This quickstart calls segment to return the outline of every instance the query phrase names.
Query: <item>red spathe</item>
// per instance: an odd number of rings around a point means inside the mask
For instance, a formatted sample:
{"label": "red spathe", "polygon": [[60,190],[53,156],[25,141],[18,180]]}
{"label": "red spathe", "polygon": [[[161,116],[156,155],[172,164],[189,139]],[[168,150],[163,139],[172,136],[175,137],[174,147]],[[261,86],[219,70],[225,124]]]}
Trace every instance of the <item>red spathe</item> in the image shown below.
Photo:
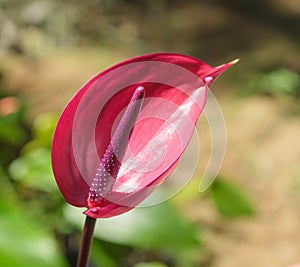
{"label": "red spathe", "polygon": [[[65,108],[60,118],[54,135],[52,149],[52,165],[56,181],[66,201],[75,206],[90,208],[84,213],[91,217],[98,218],[111,217],[125,212],[136,206],[148,196],[168,175],[172,171],[186,147],[191,137],[197,120],[205,105],[208,87],[213,80],[236,61],[216,67],[212,67],[197,59],[186,55],[163,53],[158,53],[137,57],[120,63],[100,73],[88,82],[78,91]],[[130,136],[130,140],[113,187],[107,198],[96,207],[88,207],[87,200],[91,183],[101,160],[110,142],[115,129],[137,86],[144,86],[145,94],[140,112]]]}

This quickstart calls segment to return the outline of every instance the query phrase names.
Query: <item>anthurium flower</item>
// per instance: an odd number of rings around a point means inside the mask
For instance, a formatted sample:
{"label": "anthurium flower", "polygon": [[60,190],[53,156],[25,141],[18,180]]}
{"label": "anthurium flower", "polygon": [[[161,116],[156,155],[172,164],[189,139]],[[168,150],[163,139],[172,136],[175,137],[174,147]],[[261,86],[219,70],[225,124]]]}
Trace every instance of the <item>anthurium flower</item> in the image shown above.
{"label": "anthurium flower", "polygon": [[126,212],[139,204],[160,184],[164,181],[176,165],[188,144],[194,130],[195,124],[205,105],[208,89],[213,80],[229,67],[235,63],[235,61],[216,67],[212,67],[202,61],[186,55],[163,53],[156,53],[137,57],[118,64],[100,73],[90,80],[78,91],[65,108],[60,118],[53,138],[52,155],[52,164],[54,173],[58,186],[67,202],[78,207],[87,207],[86,215],[93,218],[111,217]]}

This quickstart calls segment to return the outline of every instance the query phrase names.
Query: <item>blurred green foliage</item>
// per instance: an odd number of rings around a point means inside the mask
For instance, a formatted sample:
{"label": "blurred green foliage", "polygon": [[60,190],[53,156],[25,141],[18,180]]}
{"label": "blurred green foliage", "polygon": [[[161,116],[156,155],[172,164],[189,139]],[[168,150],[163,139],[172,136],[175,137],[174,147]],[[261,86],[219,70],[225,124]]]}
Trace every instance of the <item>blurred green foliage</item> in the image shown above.
{"label": "blurred green foliage", "polygon": [[215,180],[211,188],[210,192],[213,201],[216,207],[221,214],[226,217],[236,217],[253,215],[254,209],[252,204],[246,195],[243,189],[234,184],[223,179],[220,178]]}
{"label": "blurred green foliage", "polygon": [[[104,220],[99,220],[95,230],[95,237],[112,243],[130,247],[141,250],[158,252],[162,251],[171,257],[177,264],[184,263],[184,266],[192,266],[196,259],[200,246],[197,230],[193,225],[183,218],[179,211],[168,203],[164,203],[156,206],[145,208],[137,208],[125,214]],[[76,207],[67,206],[65,210],[65,217],[80,230],[83,224],[83,217]]]}
{"label": "blurred green foliage", "polygon": [[[6,114],[0,114],[0,144],[1,148],[0,159],[0,165],[3,167],[7,165],[13,158],[17,156],[18,151],[28,138],[27,130],[24,126],[23,117],[23,113],[24,109],[23,106],[15,106],[16,110],[14,112]],[[6,98],[5,94],[0,100]],[[18,98],[10,97],[15,100]]]}
{"label": "blurred green foliage", "polygon": [[166,267],[168,266],[164,264],[159,262],[146,262],[142,263],[139,263],[133,266],[136,267]]}
{"label": "blurred green foliage", "polygon": [[33,219],[28,216],[28,208],[25,203],[19,203],[20,200],[17,198],[17,194],[9,183],[8,178],[0,168],[0,211],[0,258],[1,266],[11,267],[24,266],[67,267],[67,262],[59,252],[57,243],[52,233],[48,231],[38,218]]}
{"label": "blurred green foliage", "polygon": [[57,122],[57,116],[46,113],[37,116],[33,122],[32,131],[33,139],[24,145],[22,149],[19,157],[12,161],[8,170],[11,177],[14,181],[17,181],[28,187],[38,190],[49,192],[57,188],[53,175],[51,165],[50,152],[52,136]]}
{"label": "blurred green foliage", "polygon": [[23,185],[30,188],[48,192],[53,191],[56,187],[52,172],[51,164],[50,159],[50,153],[49,149],[45,148],[37,148],[35,149],[23,154],[12,162],[9,167],[9,173],[12,179],[19,182]]}
{"label": "blurred green foliage", "polygon": [[295,97],[299,96],[300,90],[300,75],[296,73],[291,70],[284,68],[277,68],[268,72],[248,73],[240,76],[241,84],[245,85],[242,93],[247,95],[256,94],[265,94],[269,95],[286,94],[291,95]]}
{"label": "blurred green foliage", "polygon": [[51,148],[51,145],[53,133],[58,119],[58,116],[50,113],[43,113],[39,115],[34,119],[32,130],[33,136],[34,141],[37,141],[41,147]]}
{"label": "blurred green foliage", "polygon": [[18,114],[11,114],[13,115],[1,116],[0,119],[0,129],[1,127],[0,136],[0,140],[1,142],[11,146],[17,146],[21,144],[25,141],[26,137],[26,133],[25,131],[20,125]]}

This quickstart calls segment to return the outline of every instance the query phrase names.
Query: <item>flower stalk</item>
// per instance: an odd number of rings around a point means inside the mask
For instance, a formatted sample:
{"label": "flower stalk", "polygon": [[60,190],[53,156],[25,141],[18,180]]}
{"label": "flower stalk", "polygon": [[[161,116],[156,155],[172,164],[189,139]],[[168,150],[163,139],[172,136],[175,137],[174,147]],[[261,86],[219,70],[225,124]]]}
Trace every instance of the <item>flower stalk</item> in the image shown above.
{"label": "flower stalk", "polygon": [[84,227],[82,235],[82,239],[80,249],[78,258],[77,263],[77,267],[87,267],[88,265],[89,257],[92,243],[93,239],[93,235],[96,222],[96,219],[88,216],[86,216],[85,224]]}

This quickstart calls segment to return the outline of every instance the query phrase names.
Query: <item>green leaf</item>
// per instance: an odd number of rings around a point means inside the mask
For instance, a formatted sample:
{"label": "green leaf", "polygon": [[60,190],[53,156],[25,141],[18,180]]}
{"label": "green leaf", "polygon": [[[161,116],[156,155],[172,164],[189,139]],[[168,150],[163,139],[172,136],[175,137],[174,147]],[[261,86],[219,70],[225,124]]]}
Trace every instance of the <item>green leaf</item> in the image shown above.
{"label": "green leaf", "polygon": [[36,117],[33,124],[33,134],[34,140],[38,141],[39,142],[45,147],[46,147],[50,148],[53,134],[55,128],[57,123],[58,118],[56,115],[48,113],[43,113]]}
{"label": "green leaf", "polygon": [[168,266],[163,263],[159,262],[143,262],[141,263],[135,264],[134,267],[166,267]]}
{"label": "green leaf", "polygon": [[254,212],[252,205],[245,194],[242,189],[224,180],[216,179],[212,187],[211,193],[213,201],[219,212],[223,215],[227,217],[237,217],[241,216],[252,215]]}
{"label": "green leaf", "polygon": [[[137,208],[119,216],[101,220],[97,225],[95,231],[95,236],[99,238],[110,242],[147,249],[166,249],[176,251],[197,246],[199,244],[196,231],[194,227],[186,221],[176,209],[167,203],[166,203],[155,206],[141,208]],[[65,211],[66,218],[81,228],[82,228],[84,216],[79,212],[78,208],[73,208],[68,206],[68,207]]]}
{"label": "green leaf", "polygon": [[53,175],[51,165],[50,154],[50,150],[45,148],[37,148],[32,150],[13,161],[9,167],[9,172],[12,178],[16,181],[18,181],[26,186],[36,189],[48,192],[57,189]]}
{"label": "green leaf", "polygon": [[4,143],[9,145],[16,146],[21,144],[25,141],[26,137],[26,133],[24,129],[19,125],[19,123],[12,119],[10,118],[13,116],[0,116],[0,141]]}
{"label": "green leaf", "polygon": [[296,73],[291,70],[283,68],[278,68],[271,71],[264,73],[249,73],[242,75],[242,82],[246,85],[244,90],[243,90],[246,94],[250,94],[261,93],[274,95],[279,94],[288,94],[296,96],[299,90],[300,82],[300,76]]}
{"label": "green leaf", "polygon": [[281,69],[274,70],[274,71],[264,76],[262,80],[262,84],[266,91],[266,92],[275,93],[279,93],[296,94],[296,92],[300,85],[300,77],[298,74],[291,71],[290,70],[281,68]]}
{"label": "green leaf", "polygon": [[[92,247],[91,256],[91,260],[92,262],[97,264],[97,266],[113,267],[117,267],[118,265],[116,261],[117,259],[112,257],[109,253],[107,253],[101,244],[99,240],[94,240]],[[119,254],[116,256],[120,256]]]}
{"label": "green leaf", "polygon": [[0,252],[1,266],[10,267],[32,266],[55,267],[66,267],[67,265],[57,248],[55,240],[51,234],[42,227],[38,221],[34,221],[26,215],[26,211],[21,208],[13,197],[12,191],[11,187],[2,182],[6,179],[3,175],[3,173],[0,173],[0,181],[1,186],[0,191]]}

